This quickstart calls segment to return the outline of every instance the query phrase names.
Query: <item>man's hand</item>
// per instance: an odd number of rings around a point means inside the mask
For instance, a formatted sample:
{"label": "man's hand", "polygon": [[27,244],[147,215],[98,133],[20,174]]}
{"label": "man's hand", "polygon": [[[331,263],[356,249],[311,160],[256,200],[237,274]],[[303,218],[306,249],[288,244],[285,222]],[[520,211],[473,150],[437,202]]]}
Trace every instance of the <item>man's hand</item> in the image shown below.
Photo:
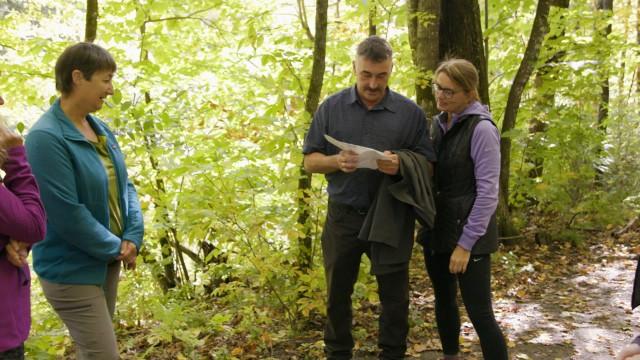
{"label": "man's hand", "polygon": [[389,151],[385,151],[384,153],[390,160],[377,160],[378,170],[385,174],[390,175],[396,175],[399,170],[400,160],[397,154],[395,154]]}
{"label": "man's hand", "polygon": [[134,243],[128,240],[123,240],[121,243],[121,249],[120,254],[117,258],[118,261],[123,261],[126,268],[134,269],[136,261],[137,253],[137,249]]}
{"label": "man's hand", "polygon": [[467,268],[468,263],[470,258],[471,252],[465,249],[458,245],[457,245],[454,251],[451,256],[450,260],[449,269],[451,274],[465,273]]}
{"label": "man's hand", "polygon": [[358,154],[351,150],[342,150],[337,156],[338,168],[341,172],[349,173],[353,172],[357,170],[358,158]]}
{"label": "man's hand", "polygon": [[13,265],[17,267],[22,267],[27,265],[28,250],[29,244],[12,239],[5,247],[6,255],[9,262]]}

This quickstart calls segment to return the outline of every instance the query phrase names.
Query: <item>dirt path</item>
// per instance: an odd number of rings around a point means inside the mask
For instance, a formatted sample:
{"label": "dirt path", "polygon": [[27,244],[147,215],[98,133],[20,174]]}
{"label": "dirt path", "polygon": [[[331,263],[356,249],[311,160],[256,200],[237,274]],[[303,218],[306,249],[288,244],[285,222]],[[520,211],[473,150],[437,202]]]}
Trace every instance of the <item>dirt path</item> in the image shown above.
{"label": "dirt path", "polygon": [[[558,264],[550,260],[549,266],[566,266],[557,276],[543,277],[543,281],[532,284],[530,294],[501,297],[496,295],[495,306],[496,316],[508,338],[510,358],[518,359],[612,359],[617,351],[632,339],[635,333],[640,333],[640,311],[630,312],[630,297],[636,262],[623,245],[611,245],[599,245],[591,247],[590,254],[604,254],[599,256],[587,256],[588,263],[584,263],[578,254],[571,254]],[[465,359],[482,359],[476,335],[468,321],[463,324],[462,339],[462,349]],[[438,359],[439,352],[431,350],[439,345],[438,341],[426,341],[430,350],[418,353],[414,351],[415,358],[426,359]],[[517,269],[519,276],[526,277],[538,267],[544,267],[544,260],[537,259],[542,262],[541,266],[525,265]],[[420,343],[416,342],[411,349],[421,350]]]}

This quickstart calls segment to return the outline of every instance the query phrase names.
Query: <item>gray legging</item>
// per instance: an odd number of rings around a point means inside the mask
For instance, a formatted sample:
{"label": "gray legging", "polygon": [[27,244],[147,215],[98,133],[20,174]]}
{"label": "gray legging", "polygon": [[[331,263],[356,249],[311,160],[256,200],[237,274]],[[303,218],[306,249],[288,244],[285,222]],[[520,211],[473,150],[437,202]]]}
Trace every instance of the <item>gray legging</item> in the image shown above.
{"label": "gray legging", "polygon": [[43,279],[40,279],[44,294],[48,301],[67,327],[76,347],[78,360],[111,360],[120,359],[112,321],[115,307],[121,262],[117,261],[108,266],[106,282],[103,287],[95,285],[76,285],[52,283]]}

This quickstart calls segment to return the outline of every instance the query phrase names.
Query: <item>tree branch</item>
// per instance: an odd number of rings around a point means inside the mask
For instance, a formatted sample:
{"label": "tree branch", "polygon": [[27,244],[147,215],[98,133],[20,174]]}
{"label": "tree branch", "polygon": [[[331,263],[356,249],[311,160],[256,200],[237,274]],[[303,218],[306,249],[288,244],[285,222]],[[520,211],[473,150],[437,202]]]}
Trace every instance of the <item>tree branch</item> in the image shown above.
{"label": "tree branch", "polygon": [[97,29],[98,7],[98,0],[87,0],[86,18],[85,29],[85,37],[84,41],[91,43],[95,41],[97,34]]}
{"label": "tree branch", "polygon": [[202,18],[194,16],[196,15],[210,11],[216,8],[214,7],[209,7],[209,8],[198,10],[186,15],[182,16],[176,16],[156,19],[148,18],[143,22],[147,23],[158,22],[174,20],[179,20],[194,19],[202,21],[206,21],[207,20]]}
{"label": "tree branch", "polygon": [[309,40],[313,41],[315,40],[314,36],[311,32],[308,23],[305,4],[304,5],[304,0],[297,0],[297,10],[299,19],[303,28]]}

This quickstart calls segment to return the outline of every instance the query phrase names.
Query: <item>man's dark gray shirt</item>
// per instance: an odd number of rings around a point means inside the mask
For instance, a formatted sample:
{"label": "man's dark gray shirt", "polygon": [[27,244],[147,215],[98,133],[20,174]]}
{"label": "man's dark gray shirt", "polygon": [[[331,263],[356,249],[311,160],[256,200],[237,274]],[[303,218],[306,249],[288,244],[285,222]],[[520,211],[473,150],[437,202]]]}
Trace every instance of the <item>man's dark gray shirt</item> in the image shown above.
{"label": "man's dark gray shirt", "polygon": [[[369,110],[360,100],[354,85],[329,97],[318,108],[304,142],[303,151],[305,155],[316,152],[330,156],[339,153],[339,149],[326,141],[323,135],[327,134],[340,141],[368,147],[381,151],[406,149],[424,155],[430,162],[436,159],[429,136],[424,112],[411,100],[389,89],[382,101]],[[352,173],[335,172],[325,175],[328,182],[328,192],[330,201],[351,206],[358,209],[368,209],[378,189],[381,180],[384,174],[376,170],[366,169],[358,169]]]}

